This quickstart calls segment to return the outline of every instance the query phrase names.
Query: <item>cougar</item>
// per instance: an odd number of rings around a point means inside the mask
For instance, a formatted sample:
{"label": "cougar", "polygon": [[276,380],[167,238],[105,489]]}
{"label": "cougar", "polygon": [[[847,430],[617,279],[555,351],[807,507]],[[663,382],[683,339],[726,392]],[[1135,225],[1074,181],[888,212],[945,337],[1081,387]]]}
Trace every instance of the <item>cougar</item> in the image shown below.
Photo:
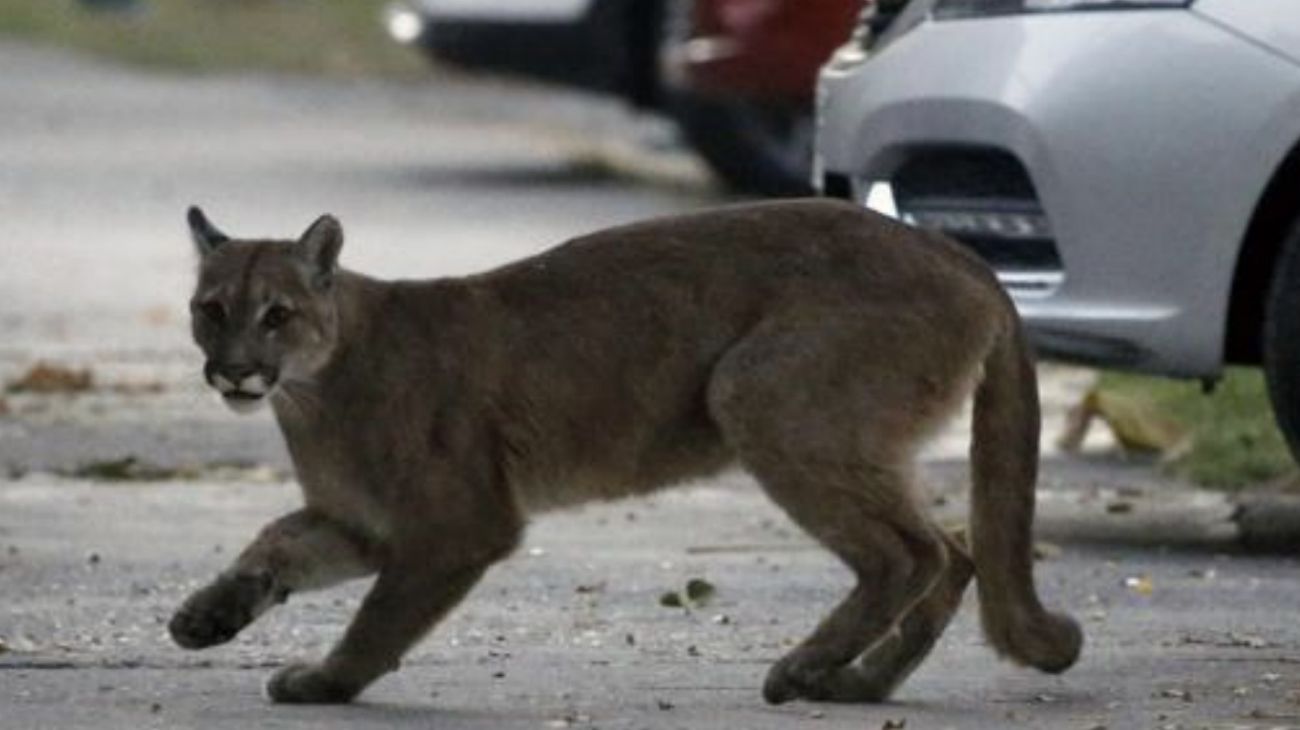
{"label": "cougar", "polygon": [[[292,458],[305,506],[267,525],[229,568],[185,601],[168,626],[179,646],[195,649],[220,644],[292,594],[374,574],[378,575],[340,641],[321,662],[284,666],[266,684],[271,701],[292,703],[346,703],[387,671],[471,590],[487,568],[515,550],[530,512],[641,494],[739,464],[798,525],[850,567],[857,583],[806,639],[768,670],[764,699],[877,702],[886,699],[932,649],[974,575],[987,642],[1003,657],[1055,674],[1073,665],[1083,636],[1072,618],[1045,610],[1034,588],[1031,548],[1040,423],[1035,371],[1016,310],[987,267],[959,244],[845,203],[811,200],[733,206],[602,230],[489,272],[460,278],[384,282],[339,267],[342,226],[325,214],[295,240],[231,239],[191,207],[187,220],[201,259],[192,308],[192,335],[206,357],[203,377],[230,407],[242,411],[270,402]],[[918,447],[974,394],[970,544],[940,530],[921,507],[914,482]]]}

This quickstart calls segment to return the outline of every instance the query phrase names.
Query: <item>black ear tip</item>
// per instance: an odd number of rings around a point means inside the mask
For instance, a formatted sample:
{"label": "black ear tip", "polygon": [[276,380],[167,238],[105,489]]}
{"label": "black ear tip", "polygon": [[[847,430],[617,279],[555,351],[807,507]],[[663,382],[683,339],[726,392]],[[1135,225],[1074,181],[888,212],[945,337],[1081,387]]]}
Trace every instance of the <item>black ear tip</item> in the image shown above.
{"label": "black ear tip", "polygon": [[197,226],[206,221],[206,217],[200,208],[196,205],[190,205],[187,211],[187,221],[193,226]]}
{"label": "black ear tip", "polygon": [[341,238],[343,233],[342,223],[332,214],[326,213],[319,216],[310,226],[305,236],[324,236],[334,238]]}

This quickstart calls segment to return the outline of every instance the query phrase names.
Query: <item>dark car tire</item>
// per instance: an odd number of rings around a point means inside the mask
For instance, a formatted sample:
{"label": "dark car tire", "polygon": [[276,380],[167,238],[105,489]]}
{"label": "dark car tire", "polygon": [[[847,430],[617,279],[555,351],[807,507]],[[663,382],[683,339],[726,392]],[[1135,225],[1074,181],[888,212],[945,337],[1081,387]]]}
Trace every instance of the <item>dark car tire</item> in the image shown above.
{"label": "dark car tire", "polygon": [[726,185],[737,192],[776,197],[793,197],[813,194],[810,180],[813,138],[813,111],[811,107],[797,104],[779,105],[741,99],[707,98],[689,94],[674,94],[666,103],[667,111],[680,128],[686,141]]}
{"label": "dark car tire", "polygon": [[1294,457],[1300,463],[1300,219],[1292,227],[1282,244],[1266,300],[1262,344],[1264,373],[1275,419]]}

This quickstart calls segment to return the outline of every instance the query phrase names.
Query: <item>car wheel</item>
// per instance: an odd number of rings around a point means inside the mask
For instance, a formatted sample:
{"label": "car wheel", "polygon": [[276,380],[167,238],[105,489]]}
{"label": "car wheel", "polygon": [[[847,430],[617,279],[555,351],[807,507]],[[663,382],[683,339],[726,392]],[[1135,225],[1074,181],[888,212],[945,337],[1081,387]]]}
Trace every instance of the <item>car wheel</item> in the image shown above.
{"label": "car wheel", "polygon": [[1264,371],[1269,395],[1276,421],[1288,444],[1293,456],[1300,462],[1300,221],[1296,222],[1284,240],[1267,297],[1262,342]]}
{"label": "car wheel", "polygon": [[813,111],[810,106],[795,104],[772,104],[741,99],[717,99],[681,93],[668,101],[668,111],[680,128],[688,144],[697,152],[724,183],[740,192],[782,197],[807,195],[812,193],[810,178],[814,130]]}

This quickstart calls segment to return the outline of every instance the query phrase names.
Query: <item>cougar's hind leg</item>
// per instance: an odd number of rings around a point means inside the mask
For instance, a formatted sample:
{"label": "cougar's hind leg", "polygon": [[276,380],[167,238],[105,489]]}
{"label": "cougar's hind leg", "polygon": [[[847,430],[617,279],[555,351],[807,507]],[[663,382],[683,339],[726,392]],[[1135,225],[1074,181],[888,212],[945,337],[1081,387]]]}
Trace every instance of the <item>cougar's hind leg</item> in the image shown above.
{"label": "cougar's hind leg", "polygon": [[[850,663],[869,648],[882,642],[913,606],[929,594],[946,568],[946,549],[923,522],[886,511],[873,500],[848,493],[848,483],[823,475],[799,482],[786,482],[767,473],[758,477],[768,494],[806,531],[839,557],[852,570],[857,584],[804,641],[771,668],[764,686],[764,696],[769,702],[778,703],[798,698],[846,702],[883,700],[879,690],[867,683]],[[852,478],[856,485],[892,490],[892,477],[867,477],[860,473]],[[770,471],[757,467],[756,474]]]}
{"label": "cougar's hind leg", "polygon": [[835,554],[853,571],[858,583],[804,642],[783,658],[770,670],[763,693],[771,703],[800,698],[839,701],[870,701],[880,699],[847,664],[888,635],[910,609],[931,591],[947,568],[949,552],[938,531],[918,509],[911,489],[911,454],[925,424],[920,422],[932,408],[906,373],[881,360],[888,352],[869,350],[858,343],[872,341],[856,327],[834,322],[829,326],[762,327],[727,354],[717,368],[710,389],[710,408],[730,446],[775,502],[806,531]]}
{"label": "cougar's hind leg", "polygon": [[880,642],[870,648],[855,663],[840,670],[834,680],[841,695],[858,697],[865,701],[884,701],[915,670],[930,652],[960,606],[965,591],[974,575],[974,567],[963,545],[951,536],[944,535],[949,557],[945,573],[928,593],[908,611],[896,629]]}

